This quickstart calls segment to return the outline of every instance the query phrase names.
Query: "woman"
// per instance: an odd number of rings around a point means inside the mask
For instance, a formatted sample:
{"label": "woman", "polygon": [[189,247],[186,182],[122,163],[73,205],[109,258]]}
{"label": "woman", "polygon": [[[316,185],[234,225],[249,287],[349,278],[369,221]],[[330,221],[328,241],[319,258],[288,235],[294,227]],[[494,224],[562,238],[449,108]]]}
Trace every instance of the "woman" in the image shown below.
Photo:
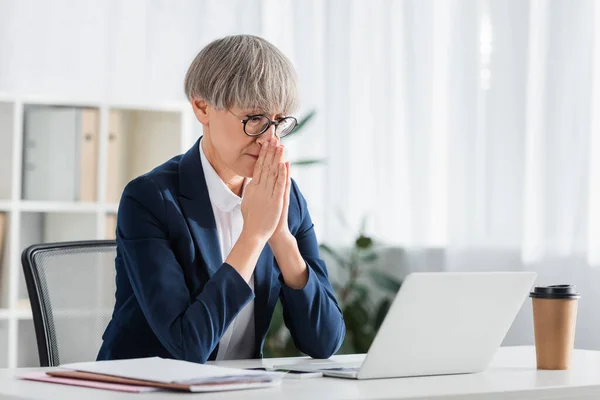
{"label": "woman", "polygon": [[185,92],[205,133],[190,150],[130,182],[125,189],[119,207],[117,230],[116,285],[116,303],[112,318],[104,334],[98,360],[159,356],[203,363],[208,360],[235,359],[262,357],[262,348],[276,302],[281,299],[286,324],[298,349],[314,358],[326,358],[338,351],[345,334],[345,326],[328,278],[325,264],[319,257],[318,245],[306,202],[290,175],[289,163],[284,162],[284,146],[278,141],[295,127],[296,119],[287,115],[296,108],[298,96],[295,72],[289,60],[274,46],[259,37],[240,35],[216,40],[201,51],[190,66],[185,79]]}

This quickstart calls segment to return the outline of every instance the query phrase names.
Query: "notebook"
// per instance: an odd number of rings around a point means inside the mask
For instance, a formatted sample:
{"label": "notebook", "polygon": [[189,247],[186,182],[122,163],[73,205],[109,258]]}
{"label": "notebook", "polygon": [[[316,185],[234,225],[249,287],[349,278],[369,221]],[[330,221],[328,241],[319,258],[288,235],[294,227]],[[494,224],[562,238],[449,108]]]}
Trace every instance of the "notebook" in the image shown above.
{"label": "notebook", "polygon": [[33,372],[28,372],[18,376],[19,379],[29,380],[43,382],[93,388],[116,391],[134,393],[149,392],[159,390],[159,388],[144,386],[131,385],[97,381],[70,378],[58,377],[48,375],[44,372],[38,371]]}
{"label": "notebook", "polygon": [[61,365],[62,370],[46,372],[52,376],[57,377],[100,381],[104,382],[146,386],[195,392],[234,390],[270,387],[279,385],[285,373],[266,371],[249,370],[220,367],[157,357],[146,358],[79,363]]}

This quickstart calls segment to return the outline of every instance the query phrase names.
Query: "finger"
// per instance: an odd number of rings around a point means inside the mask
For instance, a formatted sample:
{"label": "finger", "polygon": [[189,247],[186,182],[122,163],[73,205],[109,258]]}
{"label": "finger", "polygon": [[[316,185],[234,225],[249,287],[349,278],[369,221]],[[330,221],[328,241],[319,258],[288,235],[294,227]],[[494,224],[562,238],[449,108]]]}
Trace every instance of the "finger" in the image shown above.
{"label": "finger", "polygon": [[263,164],[264,166],[265,157],[267,153],[267,148],[268,144],[266,141],[261,147],[260,151],[259,156],[255,164],[253,175],[253,181],[258,184],[261,180],[261,175]]}
{"label": "finger", "polygon": [[291,183],[290,168],[290,163],[285,161],[286,181],[285,190],[283,196],[284,196],[284,200],[283,211],[287,213],[289,208],[290,194]]}
{"label": "finger", "polygon": [[289,200],[290,193],[291,187],[291,180],[290,163],[288,162],[285,163],[286,169],[286,189],[285,198]]}
{"label": "finger", "polygon": [[[281,159],[283,150],[280,146],[276,148],[275,153],[273,160],[274,161],[271,165],[267,174],[267,180],[265,184],[267,189],[268,190],[272,190],[276,183],[280,173],[279,169],[279,165],[284,163],[275,163],[275,160]],[[285,167],[283,172],[285,175]]]}
{"label": "finger", "polygon": [[[264,162],[261,169],[261,183],[265,186],[273,184],[274,180],[268,181],[269,175],[273,175],[277,176],[277,165],[273,166],[273,161],[277,148],[275,146],[273,141],[268,141],[268,147],[267,152],[265,156]],[[275,172],[273,170],[275,166]],[[267,187],[272,187],[271,185]]]}
{"label": "finger", "polygon": [[275,146],[279,145],[280,143],[280,138],[277,136],[275,135],[269,140],[275,142]]}
{"label": "finger", "polygon": [[273,197],[276,198],[281,198],[283,195],[285,191],[286,183],[286,169],[285,164],[281,163],[279,164],[278,165],[278,172],[277,179],[274,186],[273,193]]}
{"label": "finger", "polygon": [[282,160],[285,158],[285,146],[284,148],[282,144],[281,146],[277,146],[277,152],[275,153],[275,157],[273,157],[273,166],[276,167],[280,164],[283,164],[285,167],[285,161]]}
{"label": "finger", "polygon": [[[285,166],[285,146],[281,144],[279,146],[281,149],[281,157],[279,158],[279,162],[284,163]],[[286,167],[286,171],[287,173],[287,169]]]}

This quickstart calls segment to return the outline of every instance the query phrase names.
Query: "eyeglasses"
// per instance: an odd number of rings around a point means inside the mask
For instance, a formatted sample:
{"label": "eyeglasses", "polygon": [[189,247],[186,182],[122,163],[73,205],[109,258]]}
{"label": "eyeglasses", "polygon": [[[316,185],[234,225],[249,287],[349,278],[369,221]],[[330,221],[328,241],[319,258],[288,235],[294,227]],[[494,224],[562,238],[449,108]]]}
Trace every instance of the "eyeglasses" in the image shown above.
{"label": "eyeglasses", "polygon": [[229,110],[228,111],[242,122],[244,126],[244,131],[246,135],[253,137],[259,136],[268,130],[272,124],[275,126],[275,135],[281,138],[289,134],[294,130],[298,123],[295,117],[289,116],[282,118],[277,121],[270,120],[268,117],[262,114],[253,115],[249,115],[246,119],[242,119]]}

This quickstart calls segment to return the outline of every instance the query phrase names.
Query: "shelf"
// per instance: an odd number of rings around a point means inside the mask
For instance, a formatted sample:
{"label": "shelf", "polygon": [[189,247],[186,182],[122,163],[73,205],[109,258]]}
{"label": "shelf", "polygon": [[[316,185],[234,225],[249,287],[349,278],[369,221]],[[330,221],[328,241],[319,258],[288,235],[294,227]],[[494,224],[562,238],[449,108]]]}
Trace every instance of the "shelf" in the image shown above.
{"label": "shelf", "polygon": [[99,211],[103,211],[103,207],[98,203],[63,202],[38,201],[23,200],[17,203],[19,210],[26,212],[52,212],[87,213]]}
{"label": "shelf", "polygon": [[9,331],[8,325],[9,325],[8,321],[0,319],[0,368],[6,368],[10,365],[8,365]]}
{"label": "shelf", "polygon": [[129,104],[125,103],[121,104],[117,103],[111,103],[110,106],[111,109],[116,109],[132,111],[155,112],[183,112],[186,108],[191,107],[188,102],[172,102],[174,103],[150,104],[146,104],[142,105],[138,104]]}
{"label": "shelf", "polygon": [[0,92],[0,102],[12,102],[16,101],[16,96],[13,95],[5,92]]}
{"label": "shelf", "polygon": [[7,212],[11,211],[12,207],[12,205],[11,201],[7,200],[0,200],[0,212]]}
{"label": "shelf", "polygon": [[42,213],[51,212],[62,212],[83,213],[100,212],[113,214],[117,214],[119,203],[108,203],[104,204],[100,203],[63,202],[41,201],[37,201],[23,200],[15,202],[8,200],[0,200],[0,212],[9,212],[14,209],[17,209],[23,212],[38,212]]}
{"label": "shelf", "polygon": [[[101,310],[97,311],[93,310],[81,310],[77,309],[71,310],[66,309],[64,310],[53,310],[53,314],[54,318],[90,318],[105,317],[110,319],[112,315],[113,310],[111,309]],[[20,320],[31,320],[33,319],[31,310],[18,310],[15,314],[16,318]]]}
{"label": "shelf", "polygon": [[14,314],[17,319],[22,320],[32,320],[33,318],[31,309],[17,309]]}
{"label": "shelf", "polygon": [[126,102],[120,103],[80,97],[54,97],[30,95],[24,95],[22,96],[6,92],[0,92],[0,102],[11,103],[18,102],[29,105],[73,106],[78,107],[85,107],[98,108],[107,107],[131,110],[154,111],[169,111],[178,112],[182,111],[190,106],[188,102],[168,102],[162,103],[158,102],[154,103],[128,103]]}
{"label": "shelf", "polygon": [[84,99],[56,99],[52,98],[52,99],[41,97],[28,97],[19,99],[26,105],[41,106],[48,106],[71,107],[94,108],[99,108],[102,106],[102,102],[97,102]]}
{"label": "shelf", "polygon": [[103,206],[103,210],[105,213],[116,214],[118,210],[118,206],[120,206],[116,203],[109,203],[111,204],[106,204]]}
{"label": "shelf", "polygon": [[[53,310],[54,317],[59,318],[88,318],[105,317],[110,319],[112,315],[113,309],[94,310],[68,309],[60,309],[58,310]],[[19,320],[33,320],[31,309],[24,308],[26,309],[16,309],[14,312],[9,309],[0,309],[0,321],[10,319],[12,316]]]}
{"label": "shelf", "polygon": [[81,98],[50,97],[46,96],[29,95],[21,96],[5,92],[0,92],[0,102],[19,102],[23,104],[36,105],[68,106],[99,108],[104,102],[89,99]]}
{"label": "shelf", "polygon": [[[4,230],[4,247],[0,261],[0,367],[37,366],[38,359],[31,307],[27,304],[28,294],[19,257],[23,250],[32,244],[81,240],[114,239],[117,212],[123,189],[129,181],[187,150],[189,138],[199,132],[191,130],[193,115],[188,102],[164,102],[159,99],[151,99],[137,104],[118,99],[63,96],[53,96],[0,92],[0,213],[7,215],[7,225]],[[112,315],[115,289],[114,255],[100,256],[100,266],[94,270],[79,268],[82,262],[73,257],[71,265],[61,262],[62,271],[54,288],[65,292],[54,298],[55,318],[74,337],[96,338],[100,347],[102,334]],[[70,143],[68,139],[62,138],[66,145],[60,144],[42,156],[32,153],[30,149],[45,149],[34,132],[42,132],[41,137],[46,140],[50,125],[44,124],[36,131],[31,110],[43,110],[46,106],[61,108],[91,108],[99,110],[93,126],[97,126],[98,146],[91,154],[98,156],[95,163],[81,163],[87,156],[73,161],[65,159]],[[95,195],[83,196],[81,190],[74,190],[76,195],[65,195],[72,191],[61,188],[62,179],[71,179],[71,168],[77,189],[95,187]],[[66,121],[78,128],[72,132],[76,140],[82,139],[81,119],[72,124],[69,116],[62,116],[58,121]],[[81,180],[81,176],[93,176],[80,172],[91,165],[97,166],[95,186],[90,180]],[[31,168],[42,164],[52,166],[43,170],[44,175],[31,177]],[[193,126],[200,131],[200,123]],[[58,169],[67,170],[59,173],[54,173]],[[34,159],[38,163],[26,164]],[[52,141],[54,146],[61,141]]]}
{"label": "shelf", "polygon": [[31,320],[20,320],[18,324],[18,336],[14,344],[17,349],[16,353],[17,359],[16,367],[39,367],[39,356],[36,343],[37,341],[35,333],[33,321]]}
{"label": "shelf", "polygon": [[14,125],[14,104],[7,102],[5,102],[0,99],[0,199],[11,199],[11,194],[13,178],[13,165]]}
{"label": "shelf", "polygon": [[0,222],[0,310],[8,308],[10,301],[9,296],[10,290],[11,268],[11,255],[14,250],[12,245],[14,240],[11,236],[11,227],[13,223],[12,218],[12,214],[7,212],[3,212],[0,216],[1,221]]}

